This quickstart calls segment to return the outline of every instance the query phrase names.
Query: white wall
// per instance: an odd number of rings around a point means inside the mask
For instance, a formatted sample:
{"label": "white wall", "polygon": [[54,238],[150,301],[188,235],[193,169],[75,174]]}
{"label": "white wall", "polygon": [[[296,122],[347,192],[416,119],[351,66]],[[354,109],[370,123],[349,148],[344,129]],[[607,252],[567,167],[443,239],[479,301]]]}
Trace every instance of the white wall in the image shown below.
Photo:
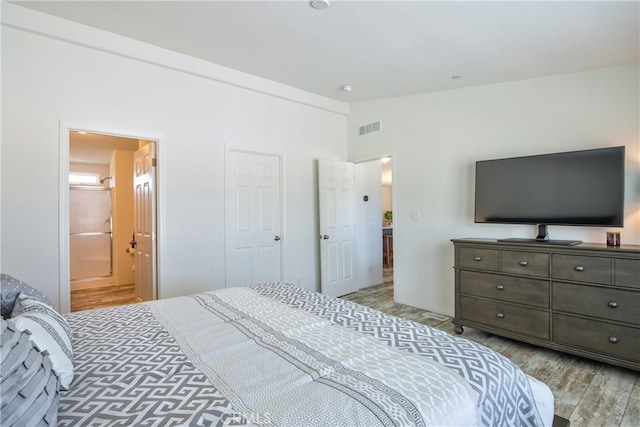
{"label": "white wall", "polygon": [[381,219],[384,220],[386,216],[384,216],[387,211],[393,211],[392,204],[392,186],[382,186],[381,190],[382,192],[382,200]]}
{"label": "white wall", "polygon": [[110,165],[110,172],[112,188],[112,239],[113,273],[115,285],[135,284],[135,273],[133,269],[135,262],[134,252],[128,252],[135,228],[133,171],[134,152],[126,150],[113,150]]}
{"label": "white wall", "polygon": [[[453,250],[450,238],[471,237],[501,238],[510,237],[535,237],[535,227],[522,225],[506,226],[473,223],[474,165],[476,160],[613,146],[626,145],[626,161],[625,227],[621,231],[622,244],[640,244],[640,196],[639,69],[636,65],[501,84],[352,104],[348,127],[349,159],[359,159],[381,152],[394,152],[394,269],[397,301],[447,314],[453,314]],[[596,228],[550,226],[550,238],[604,243],[606,229]],[[356,137],[356,126],[375,119],[384,122],[382,132],[360,139]],[[420,218],[412,219],[412,212]]]}
{"label": "white wall", "polygon": [[284,153],[285,222],[283,227],[284,279],[311,289],[319,287],[316,171],[314,159],[321,157],[346,159],[346,117],[348,105],[121,37],[82,26],[2,2],[2,231],[1,236],[2,270],[40,289],[55,303],[59,302],[59,255],[59,250],[58,163],[60,122],[87,123],[106,128],[131,130],[134,136],[162,136],[159,148],[160,296],[165,297],[224,287],[224,143]]}
{"label": "white wall", "polygon": [[[366,287],[383,283],[382,260],[382,223],[380,217],[380,212],[382,204],[382,195],[380,183],[381,167],[379,159],[367,162],[355,164],[356,202],[356,219],[358,258],[358,280],[361,287]],[[366,194],[368,201],[363,201]]]}

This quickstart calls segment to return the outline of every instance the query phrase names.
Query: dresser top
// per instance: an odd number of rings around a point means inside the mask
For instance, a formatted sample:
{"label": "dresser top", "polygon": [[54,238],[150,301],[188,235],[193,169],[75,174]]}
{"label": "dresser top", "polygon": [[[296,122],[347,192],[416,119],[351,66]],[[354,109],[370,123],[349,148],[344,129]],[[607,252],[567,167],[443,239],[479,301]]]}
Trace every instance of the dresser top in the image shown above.
{"label": "dresser top", "polygon": [[550,244],[542,242],[521,242],[499,241],[495,239],[477,238],[459,238],[450,240],[456,244],[473,244],[494,245],[502,247],[535,249],[536,248],[543,249],[546,251],[550,250],[563,251],[567,250],[596,251],[604,251],[612,253],[636,253],[640,254],[640,245],[628,245],[622,244],[616,247],[608,246],[603,243],[590,243],[584,242],[573,246]]}

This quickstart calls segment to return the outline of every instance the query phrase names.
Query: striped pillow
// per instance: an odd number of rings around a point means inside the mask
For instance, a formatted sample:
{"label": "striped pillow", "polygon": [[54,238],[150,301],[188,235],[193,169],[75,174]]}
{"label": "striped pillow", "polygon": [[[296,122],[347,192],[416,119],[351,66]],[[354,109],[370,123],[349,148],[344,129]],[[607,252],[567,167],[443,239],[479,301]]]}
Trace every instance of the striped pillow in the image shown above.
{"label": "striped pillow", "polygon": [[35,296],[40,298],[52,306],[54,306],[43,293],[8,274],[0,273],[0,313],[4,319],[10,318],[16,298],[21,293]]}
{"label": "striped pillow", "polygon": [[53,373],[51,359],[39,351],[30,340],[27,333],[17,329],[11,320],[7,321],[0,319],[0,333],[1,339],[0,352],[2,356],[0,383],[1,396],[0,425],[5,426],[56,426],[59,400],[58,377]]}
{"label": "striped pillow", "polygon": [[60,379],[60,388],[64,390],[68,389],[73,379],[72,333],[66,320],[47,303],[36,297],[21,293],[17,297],[13,310],[12,319],[18,329],[22,331],[28,330],[31,334],[29,337],[41,351],[47,351],[52,362],[54,370]]}

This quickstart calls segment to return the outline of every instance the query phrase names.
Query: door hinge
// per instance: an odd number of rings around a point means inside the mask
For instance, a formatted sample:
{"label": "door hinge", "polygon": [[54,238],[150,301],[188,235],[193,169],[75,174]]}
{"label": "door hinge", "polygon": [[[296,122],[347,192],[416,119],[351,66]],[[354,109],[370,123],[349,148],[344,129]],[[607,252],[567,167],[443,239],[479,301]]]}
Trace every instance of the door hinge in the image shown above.
{"label": "door hinge", "polygon": [[152,158],[151,166],[154,167],[158,166],[157,165],[157,160],[156,158]]}

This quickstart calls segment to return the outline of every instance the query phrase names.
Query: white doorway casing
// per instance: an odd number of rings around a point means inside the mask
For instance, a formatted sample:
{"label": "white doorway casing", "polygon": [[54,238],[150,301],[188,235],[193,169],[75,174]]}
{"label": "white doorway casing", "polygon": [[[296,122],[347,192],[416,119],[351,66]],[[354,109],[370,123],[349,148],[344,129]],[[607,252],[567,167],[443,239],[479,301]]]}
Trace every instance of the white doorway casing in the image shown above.
{"label": "white doorway casing", "polygon": [[[61,313],[69,313],[71,309],[70,298],[70,285],[69,218],[69,133],[75,131],[108,135],[118,137],[150,141],[156,144],[156,156],[161,157],[162,137],[142,132],[110,128],[94,123],[83,123],[61,122],[59,126],[59,215],[59,301],[59,309]],[[163,226],[161,221],[162,215],[160,202],[162,198],[158,190],[162,188],[160,170],[156,175],[156,197],[153,208],[156,213],[156,231],[155,236],[156,260],[162,257],[161,237]],[[160,291],[161,263],[155,261],[155,294],[158,299],[162,296]]]}

